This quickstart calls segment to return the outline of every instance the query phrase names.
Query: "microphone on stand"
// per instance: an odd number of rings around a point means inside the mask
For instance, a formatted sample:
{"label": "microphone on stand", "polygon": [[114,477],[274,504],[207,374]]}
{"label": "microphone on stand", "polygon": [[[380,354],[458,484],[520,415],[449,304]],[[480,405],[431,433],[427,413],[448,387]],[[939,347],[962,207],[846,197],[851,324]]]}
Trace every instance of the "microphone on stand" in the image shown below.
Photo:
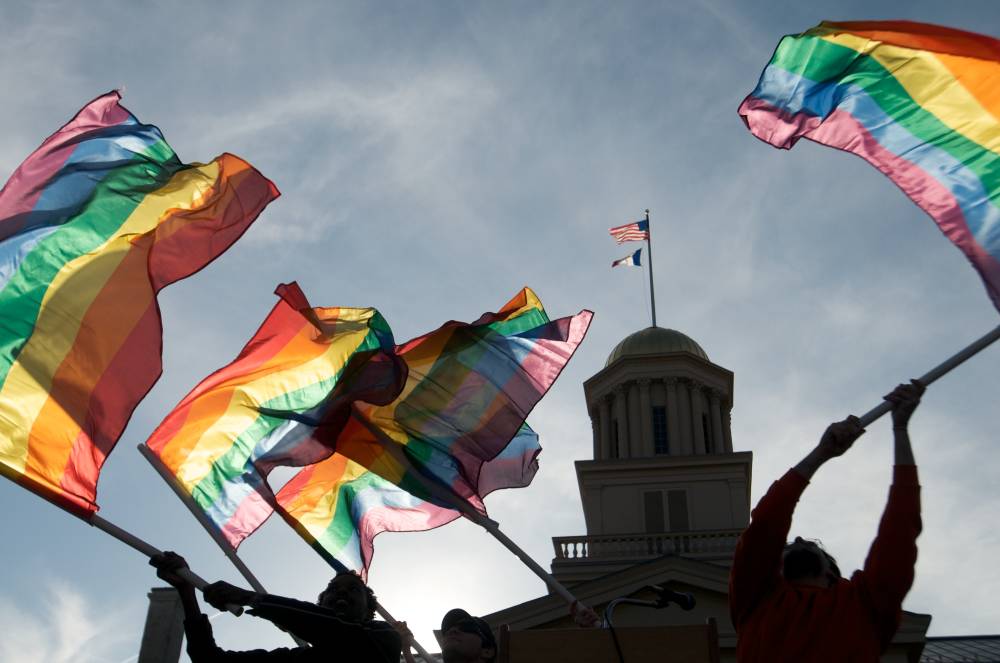
{"label": "microphone on stand", "polygon": [[696,600],[693,594],[684,592],[678,592],[662,586],[656,585],[650,585],[649,588],[653,590],[657,595],[656,608],[660,609],[668,607],[669,604],[673,603],[685,611],[690,611],[696,606]]}

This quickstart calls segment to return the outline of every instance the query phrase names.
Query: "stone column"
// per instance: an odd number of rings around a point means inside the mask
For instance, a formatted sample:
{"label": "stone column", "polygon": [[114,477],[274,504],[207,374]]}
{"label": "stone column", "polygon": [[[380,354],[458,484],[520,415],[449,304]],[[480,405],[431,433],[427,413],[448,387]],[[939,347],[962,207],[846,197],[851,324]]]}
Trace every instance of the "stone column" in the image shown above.
{"label": "stone column", "polygon": [[593,408],[588,411],[592,426],[592,452],[594,460],[600,458],[600,436],[599,413],[597,408]]}
{"label": "stone column", "polygon": [[721,401],[719,392],[713,389],[710,394],[711,419],[713,444],[712,453],[724,453],[725,449],[721,411]]}
{"label": "stone column", "polygon": [[705,447],[704,428],[702,420],[702,414],[704,410],[702,389],[703,385],[693,381],[690,386],[691,416],[693,432],[694,450],[696,455],[705,455]]}
{"label": "stone column", "polygon": [[733,453],[733,446],[731,430],[731,408],[727,406],[724,410],[723,415],[723,422],[724,446],[726,453]]}
{"label": "stone column", "polygon": [[640,411],[639,396],[639,389],[636,382],[631,382],[626,387],[626,400],[629,419],[629,423],[628,427],[630,432],[629,443],[629,458],[636,458],[644,456],[644,442],[642,438],[642,427],[641,425],[642,415]]}
{"label": "stone column", "polygon": [[629,451],[630,438],[628,422],[627,391],[624,385],[620,385],[615,388],[615,402],[618,425],[618,439],[619,457],[624,458],[630,458]]}
{"label": "stone column", "polygon": [[137,663],[176,663],[180,658],[184,630],[183,625],[184,613],[178,592],[172,588],[155,587],[148,593],[149,605]]}
{"label": "stone column", "polygon": [[611,458],[612,443],[611,438],[610,396],[606,394],[599,397],[600,437],[600,454],[599,459],[603,460]]}
{"label": "stone column", "polygon": [[638,379],[639,397],[639,413],[641,437],[641,456],[646,456],[650,457],[655,454],[652,430],[652,410],[650,394],[650,390],[651,380],[647,378]]}
{"label": "stone column", "polygon": [[684,438],[681,437],[680,430],[679,410],[678,403],[678,379],[673,377],[666,378],[667,398],[668,433],[669,449],[670,455],[686,455],[691,453],[689,446]]}
{"label": "stone column", "polygon": [[687,455],[694,455],[693,435],[694,435],[691,419],[691,393],[689,383],[686,379],[679,379],[677,386],[679,415],[678,420],[680,431],[681,443]]}

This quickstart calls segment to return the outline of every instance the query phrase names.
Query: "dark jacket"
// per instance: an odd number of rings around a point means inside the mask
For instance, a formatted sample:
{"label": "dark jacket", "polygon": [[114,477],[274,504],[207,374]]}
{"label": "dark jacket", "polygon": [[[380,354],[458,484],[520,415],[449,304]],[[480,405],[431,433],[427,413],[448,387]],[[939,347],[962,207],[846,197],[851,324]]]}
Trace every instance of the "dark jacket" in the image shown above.
{"label": "dark jacket", "polygon": [[401,653],[401,638],[388,623],[377,621],[355,624],[341,621],[330,611],[314,604],[266,594],[250,612],[256,616],[264,618],[310,644],[311,646],[269,650],[229,651],[219,648],[215,642],[210,623],[204,614],[184,621],[188,653],[193,663],[338,663],[397,663]]}

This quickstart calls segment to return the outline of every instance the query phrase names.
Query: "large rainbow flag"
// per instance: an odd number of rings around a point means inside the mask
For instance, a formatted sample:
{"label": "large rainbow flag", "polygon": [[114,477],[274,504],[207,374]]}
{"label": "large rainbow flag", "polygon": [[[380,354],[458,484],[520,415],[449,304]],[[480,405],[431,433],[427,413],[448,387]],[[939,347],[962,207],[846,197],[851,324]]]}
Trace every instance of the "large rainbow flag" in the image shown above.
{"label": "large rainbow flag", "polygon": [[[389,373],[364,369],[379,368],[394,346],[392,334],[381,315],[373,308],[311,308],[296,283],[278,287],[279,300],[239,357],[198,384],[165,419],[146,442],[149,448],[198,508],[204,512],[233,547],[260,526],[273,511],[274,497],[265,479],[276,466],[303,466],[318,462],[333,452],[304,431],[287,413],[305,413],[319,408],[342,420],[353,399],[366,397],[386,401],[398,394],[402,378],[398,365]],[[268,415],[261,410],[279,412],[287,416]]]}
{"label": "large rainbow flag", "polygon": [[983,278],[991,300],[1000,309],[1000,88],[1000,41],[987,36],[931,25],[901,21],[824,23],[801,34],[783,37],[754,90],[738,109],[752,134],[778,148],[790,148],[802,137],[859,155],[883,172],[936,222],[946,236],[961,249]]}
{"label": "large rainbow flag", "polygon": [[[361,458],[361,452],[353,453],[352,458],[414,494],[430,501],[438,499],[424,488],[427,477],[485,515],[480,486],[483,465],[497,457],[519,430],[533,407],[549,389],[584,338],[593,314],[589,311],[550,321],[536,295],[526,287],[495,313],[486,313],[473,323],[449,322],[435,330],[396,347],[407,368],[407,379],[399,396],[387,405],[360,403],[354,408],[354,420],[376,441],[366,447],[383,450],[376,459]],[[407,482],[415,467],[422,478]],[[363,436],[351,430],[354,440]],[[337,437],[338,450],[344,434]]]}
{"label": "large rainbow flag", "polygon": [[[498,312],[485,314],[474,323],[450,322],[428,334],[389,349],[388,328],[381,325],[380,353],[360,363],[377,365],[368,378],[345,381],[340,372],[359,342],[350,336],[357,326],[317,335],[315,320],[333,321],[343,311],[365,311],[376,317],[372,309],[312,309],[296,288],[294,297],[284,296],[237,360],[198,385],[155,431],[146,445],[233,549],[276,509],[327,559],[363,571],[371,558],[371,539],[381,531],[410,531],[438,526],[457,517],[454,500],[461,500],[485,514],[482,498],[495,489],[527,485],[537,468],[537,436],[522,424],[532,408],[547,391],[582,340],[592,315],[588,312],[550,322],[535,294],[526,288]],[[275,465],[312,465],[301,471],[275,496],[265,479]],[[341,344],[349,353],[317,361],[318,344]]]}
{"label": "large rainbow flag", "polygon": [[203,268],[238,239],[268,203],[279,195],[274,185],[243,160],[227,153],[208,164],[182,164],[156,127],[142,124],[119,103],[120,96],[115,91],[93,100],[22,163],[0,193],[0,473],[84,518],[97,510],[96,485],[101,466],[119,438],[134,408],[157,380],[161,370],[161,323],[156,297],[158,290]]}

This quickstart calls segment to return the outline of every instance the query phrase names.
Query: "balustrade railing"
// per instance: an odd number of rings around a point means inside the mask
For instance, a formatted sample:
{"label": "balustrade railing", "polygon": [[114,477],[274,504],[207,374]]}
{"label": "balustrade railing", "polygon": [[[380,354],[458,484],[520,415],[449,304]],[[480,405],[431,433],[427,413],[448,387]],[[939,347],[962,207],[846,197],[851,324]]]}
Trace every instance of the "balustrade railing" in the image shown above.
{"label": "balustrade railing", "polygon": [[557,537],[553,538],[556,559],[636,559],[657,557],[667,555],[710,556],[732,554],[742,530],[705,530],[688,532],[646,533],[612,535]]}

